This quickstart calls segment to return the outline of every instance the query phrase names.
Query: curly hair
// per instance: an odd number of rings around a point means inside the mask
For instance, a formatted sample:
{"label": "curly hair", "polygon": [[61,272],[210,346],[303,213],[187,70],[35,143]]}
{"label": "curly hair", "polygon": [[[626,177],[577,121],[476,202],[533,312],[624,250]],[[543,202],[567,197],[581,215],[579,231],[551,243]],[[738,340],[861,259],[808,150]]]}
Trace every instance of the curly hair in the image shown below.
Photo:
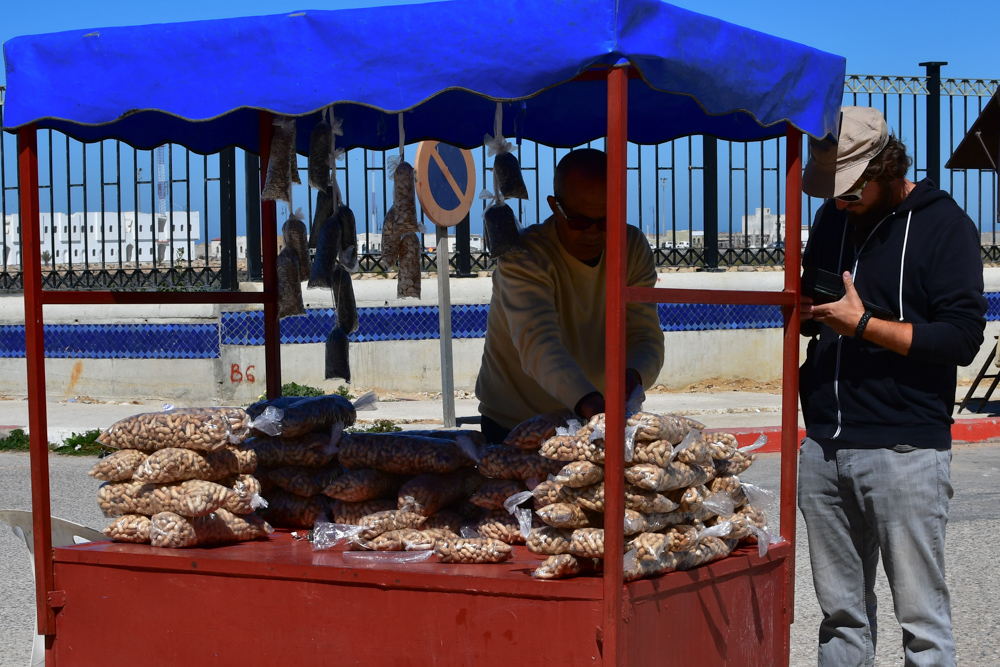
{"label": "curly hair", "polygon": [[891,133],[886,146],[873,158],[861,177],[865,180],[887,183],[900,178],[904,178],[913,162],[912,158],[906,154],[906,146]]}

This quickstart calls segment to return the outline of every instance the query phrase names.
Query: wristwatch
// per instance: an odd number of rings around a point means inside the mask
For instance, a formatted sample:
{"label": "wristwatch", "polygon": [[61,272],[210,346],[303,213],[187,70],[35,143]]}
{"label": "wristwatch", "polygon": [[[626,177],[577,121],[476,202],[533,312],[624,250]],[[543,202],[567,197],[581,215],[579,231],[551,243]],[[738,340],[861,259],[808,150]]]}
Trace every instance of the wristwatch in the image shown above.
{"label": "wristwatch", "polygon": [[866,328],[869,321],[873,315],[872,310],[866,310],[863,315],[862,315],[856,328],[855,335],[856,338],[862,338],[864,332]]}

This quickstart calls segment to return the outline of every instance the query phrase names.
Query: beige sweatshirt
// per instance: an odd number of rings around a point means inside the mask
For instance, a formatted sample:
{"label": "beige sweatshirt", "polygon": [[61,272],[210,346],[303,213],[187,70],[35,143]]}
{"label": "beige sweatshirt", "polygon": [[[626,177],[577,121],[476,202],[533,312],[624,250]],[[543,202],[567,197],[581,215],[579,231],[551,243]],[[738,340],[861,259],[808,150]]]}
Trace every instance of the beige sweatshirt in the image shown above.
{"label": "beige sweatshirt", "polygon": [[[507,429],[524,420],[545,412],[573,410],[582,397],[594,391],[605,392],[605,255],[594,268],[569,255],[559,241],[552,217],[544,222],[527,228],[522,235],[530,253],[502,259],[493,274],[493,292],[488,315],[484,353],[476,387],[480,412]],[[658,320],[656,304],[629,303],[626,308],[626,367],[637,370],[647,388],[655,382],[664,359],[664,336]],[[626,226],[627,285],[649,287],[656,284],[655,262],[648,242],[637,227]]]}

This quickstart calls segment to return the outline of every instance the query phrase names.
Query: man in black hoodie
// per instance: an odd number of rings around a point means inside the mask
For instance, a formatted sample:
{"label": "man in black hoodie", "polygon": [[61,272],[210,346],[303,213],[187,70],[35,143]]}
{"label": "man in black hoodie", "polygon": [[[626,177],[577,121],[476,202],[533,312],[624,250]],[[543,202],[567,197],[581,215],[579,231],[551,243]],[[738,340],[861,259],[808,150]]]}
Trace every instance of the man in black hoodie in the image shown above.
{"label": "man in black hoodie", "polygon": [[799,504],[807,526],[814,582],[823,615],[819,633],[819,665],[842,667],[873,664],[876,641],[875,571],[881,554],[903,638],[906,665],[939,667],[956,664],[949,597],[944,568],[944,544],[950,487],[951,429],[958,365],[970,365],[982,343],[986,311],[979,237],[975,225],[951,197],[926,179],[915,184],[906,178],[911,161],[903,144],[890,134],[880,111],[865,107],[843,107],[839,142],[810,141],[810,159],[802,179],[805,193],[828,199],[818,212],[803,257],[802,334],[812,337],[800,375],[800,396],[807,433],[800,452]]}

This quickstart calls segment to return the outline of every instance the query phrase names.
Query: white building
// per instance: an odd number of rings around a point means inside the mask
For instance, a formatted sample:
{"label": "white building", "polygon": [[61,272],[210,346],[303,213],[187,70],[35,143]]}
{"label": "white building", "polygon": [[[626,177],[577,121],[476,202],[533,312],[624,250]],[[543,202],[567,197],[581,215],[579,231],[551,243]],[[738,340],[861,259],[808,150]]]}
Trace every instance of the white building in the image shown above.
{"label": "white building", "polygon": [[[170,257],[176,259],[185,258],[190,250],[192,256],[200,236],[200,213],[176,211],[160,214],[126,212],[79,212],[68,216],[64,213],[41,213],[40,251],[48,258],[45,263],[68,264],[136,263],[167,262]],[[18,214],[4,217],[5,252],[8,265],[21,265],[21,253]]]}
{"label": "white building", "polygon": [[737,239],[735,237],[737,233],[744,239],[749,247],[764,247],[785,239],[785,215],[773,215],[769,208],[756,208],[754,214],[749,216],[741,216],[741,230],[734,230],[734,243]]}

